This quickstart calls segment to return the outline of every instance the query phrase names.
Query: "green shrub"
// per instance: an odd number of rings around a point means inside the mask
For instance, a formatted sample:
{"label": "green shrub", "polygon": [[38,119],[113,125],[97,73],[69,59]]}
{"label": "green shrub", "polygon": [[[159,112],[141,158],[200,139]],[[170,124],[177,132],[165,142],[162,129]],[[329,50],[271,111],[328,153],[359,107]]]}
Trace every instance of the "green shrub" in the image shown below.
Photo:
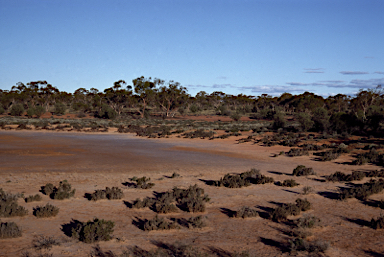
{"label": "green shrub", "polygon": [[138,208],[138,209],[147,207],[151,207],[156,203],[156,199],[150,198],[151,197],[147,197],[142,200],[138,199],[137,199],[133,202],[132,207],[133,208]]}
{"label": "green shrub", "polygon": [[53,193],[54,189],[54,185],[50,183],[45,184],[47,185],[41,187],[41,192],[46,195],[50,196]]}
{"label": "green shrub", "polygon": [[285,154],[291,157],[299,156],[308,155],[309,155],[309,152],[307,150],[299,148],[292,148]]}
{"label": "green shrub", "polygon": [[303,131],[307,131],[311,129],[314,125],[314,123],[311,119],[311,116],[307,113],[298,113],[296,116],[297,121],[300,123],[300,126]]}
{"label": "green shrub", "polygon": [[45,112],[45,108],[41,106],[36,106],[34,109],[34,114],[38,117],[36,118],[40,118]]}
{"label": "green shrub", "polygon": [[10,110],[10,114],[13,116],[22,116],[24,112],[24,108],[22,104],[19,103],[17,104],[12,105],[12,106]]}
{"label": "green shrub", "polygon": [[16,223],[12,222],[4,222],[6,223],[1,222],[0,227],[0,238],[2,239],[9,238],[13,238],[20,237],[22,236],[22,232],[21,228],[18,227]]}
{"label": "green shrub", "polygon": [[243,207],[239,209],[239,210],[234,213],[234,217],[237,218],[243,218],[254,217],[258,217],[259,215],[259,214],[256,210],[251,208],[247,206],[243,206]]}
{"label": "green shrub", "polygon": [[38,206],[33,209],[34,210],[33,213],[37,218],[42,218],[53,217],[57,216],[58,212],[59,212],[59,208],[48,203],[44,206]]}
{"label": "green shrub", "polygon": [[145,220],[144,224],[143,225],[143,230],[147,231],[156,230],[162,230],[179,229],[180,227],[177,223],[165,220],[165,219],[156,215],[153,219],[149,220]]}
{"label": "green shrub", "polygon": [[1,105],[0,108],[0,115],[4,114],[5,110]]}
{"label": "green shrub", "polygon": [[61,102],[57,102],[55,105],[54,113],[57,115],[64,115],[66,110],[66,106],[62,103]]}
{"label": "green shrub", "polygon": [[31,118],[34,114],[35,116],[35,108],[31,107],[29,109],[28,107],[27,114],[28,118]]}
{"label": "green shrub", "polygon": [[28,202],[26,203],[36,201],[41,201],[42,199],[42,197],[38,194],[34,195],[31,195],[26,198],[25,197],[25,202]]}
{"label": "green shrub", "polygon": [[296,202],[296,206],[300,208],[301,211],[307,211],[311,209],[311,203],[306,199],[302,200],[304,199],[299,198],[294,202]]}
{"label": "green shrub", "polygon": [[21,195],[17,195],[9,194],[5,192],[0,188],[0,217],[6,217],[23,216],[27,215],[28,211],[23,207],[18,205],[17,200],[20,196]]}
{"label": "green shrub", "polygon": [[108,241],[112,238],[111,235],[113,233],[114,223],[113,221],[106,220],[102,219],[94,218],[94,220],[78,224],[75,228],[72,228],[72,237],[80,241],[87,243],[92,243],[102,241]]}
{"label": "green shrub", "polygon": [[298,165],[293,171],[292,175],[295,176],[303,176],[312,175],[316,175],[316,174],[313,170],[312,168],[307,168],[303,165]]}

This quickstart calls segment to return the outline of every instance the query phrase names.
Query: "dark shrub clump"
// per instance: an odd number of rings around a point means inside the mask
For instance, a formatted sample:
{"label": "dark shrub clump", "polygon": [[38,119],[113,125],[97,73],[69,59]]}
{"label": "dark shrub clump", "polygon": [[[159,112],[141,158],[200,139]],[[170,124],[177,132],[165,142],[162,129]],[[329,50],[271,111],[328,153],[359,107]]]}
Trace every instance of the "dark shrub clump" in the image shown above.
{"label": "dark shrub clump", "polygon": [[89,195],[88,199],[91,200],[96,201],[102,199],[106,199],[110,200],[117,199],[122,199],[122,198],[124,195],[121,189],[117,187],[111,187],[113,188],[106,187],[106,189],[104,190],[95,190],[95,192]]}
{"label": "dark shrub clump", "polygon": [[276,181],[276,185],[282,186],[285,187],[294,187],[299,185],[295,180],[291,179],[286,179],[288,180],[284,180],[283,182],[278,181],[277,183]]}
{"label": "dark shrub clump", "polygon": [[307,168],[303,165],[298,165],[293,171],[292,175],[295,176],[303,176],[312,175],[316,175],[316,174],[313,170],[312,168]]}
{"label": "dark shrub clump", "polygon": [[242,218],[257,217],[259,216],[259,214],[256,210],[251,208],[247,206],[243,206],[243,207],[239,209],[239,210],[234,213],[233,217],[238,218]]}
{"label": "dark shrub clump", "polygon": [[42,197],[38,194],[34,195],[31,195],[26,198],[25,197],[25,202],[28,202],[26,203],[36,201],[41,201],[42,199]]}
{"label": "dark shrub clump", "polygon": [[54,187],[53,184],[49,183],[44,186],[42,186],[41,191],[43,193],[50,196],[51,199],[63,200],[64,199],[69,199],[69,198],[74,196],[76,190],[74,188],[72,191],[71,185],[65,180],[60,182],[58,187]]}
{"label": "dark shrub clump", "polygon": [[1,222],[0,227],[0,238],[3,239],[8,238],[12,238],[21,237],[22,235],[22,230],[18,227],[16,223],[12,222],[4,222],[6,223]]}
{"label": "dark shrub clump", "polygon": [[176,229],[180,228],[178,224],[177,223],[166,220],[163,218],[156,215],[153,219],[149,220],[145,220],[143,226],[143,230],[147,231],[156,230],[165,230]]}
{"label": "dark shrub clump", "polygon": [[345,174],[341,172],[338,171],[330,175],[325,178],[328,181],[335,182],[348,181],[361,180],[366,176],[364,172],[360,171],[353,171],[352,174]]}
{"label": "dark shrub clump", "polygon": [[250,169],[252,170],[239,174],[226,174],[224,177],[217,181],[214,181],[214,185],[219,187],[224,186],[230,188],[240,188],[244,186],[248,186],[252,184],[261,184],[270,183],[274,182],[273,178],[262,175],[259,170],[255,169]]}
{"label": "dark shrub clump", "polygon": [[92,243],[100,241],[109,241],[111,238],[111,234],[113,233],[114,223],[115,222],[107,220],[95,218],[93,219],[95,220],[77,224],[76,228],[72,228],[72,237],[86,243]]}
{"label": "dark shrub clump", "polygon": [[28,211],[23,207],[18,205],[17,201],[20,196],[11,194],[4,192],[0,187],[0,217],[6,217],[23,216],[27,215]]}
{"label": "dark shrub clump", "polygon": [[59,211],[59,208],[48,203],[44,206],[38,206],[35,208],[34,209],[33,214],[38,218],[40,218],[53,217],[57,215]]}
{"label": "dark shrub clump", "polygon": [[302,199],[298,198],[297,200],[296,198],[296,204],[284,204],[281,206],[275,209],[271,212],[270,213],[269,217],[274,221],[278,222],[282,221],[286,221],[288,216],[291,215],[295,215],[293,216],[299,215],[301,211],[305,211],[310,210],[311,206],[310,202],[306,199]]}

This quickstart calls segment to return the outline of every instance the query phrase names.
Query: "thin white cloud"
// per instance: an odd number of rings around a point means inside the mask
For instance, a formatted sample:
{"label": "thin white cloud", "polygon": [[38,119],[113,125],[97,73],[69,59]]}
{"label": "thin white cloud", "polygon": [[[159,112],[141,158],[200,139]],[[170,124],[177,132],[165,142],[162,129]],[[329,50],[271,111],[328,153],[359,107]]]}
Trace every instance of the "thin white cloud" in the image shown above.
{"label": "thin white cloud", "polygon": [[368,72],[358,71],[341,71],[340,73],[344,75],[362,75],[369,74]]}
{"label": "thin white cloud", "polygon": [[263,85],[259,86],[241,87],[239,87],[239,89],[244,90],[251,90],[251,92],[258,93],[264,93],[272,95],[281,95],[282,93],[289,92],[304,92],[305,90],[301,88],[288,86],[270,85]]}
{"label": "thin white cloud", "polygon": [[323,68],[304,68],[304,73],[323,73],[325,72]]}
{"label": "thin white cloud", "polygon": [[212,85],[212,88],[224,88],[232,86],[231,84],[216,84]]}

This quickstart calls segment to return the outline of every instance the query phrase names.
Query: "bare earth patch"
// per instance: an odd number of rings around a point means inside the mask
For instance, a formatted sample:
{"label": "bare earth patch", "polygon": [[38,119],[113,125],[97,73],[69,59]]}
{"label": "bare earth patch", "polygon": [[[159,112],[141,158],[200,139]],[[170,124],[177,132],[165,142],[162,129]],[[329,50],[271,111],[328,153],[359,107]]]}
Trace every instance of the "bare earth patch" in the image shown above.
{"label": "bare earth patch", "polygon": [[[339,171],[349,174],[355,170],[374,170],[380,168],[372,165],[354,166],[348,164],[353,158],[347,155],[330,162],[316,162],[313,155],[296,157],[272,156],[291,148],[282,146],[264,147],[249,143],[237,144],[236,138],[222,140],[182,139],[178,138],[160,139],[142,139],[129,134],[119,134],[112,132],[92,135],[83,133],[20,131],[0,131],[0,188],[9,193],[22,193],[26,196],[42,194],[42,201],[25,203],[22,198],[17,201],[30,212],[24,217],[1,218],[2,222],[15,222],[23,231],[22,237],[10,239],[0,239],[0,256],[21,256],[24,251],[36,252],[31,243],[38,235],[51,236],[60,242],[48,251],[55,256],[88,256],[94,245],[80,242],[68,237],[63,231],[63,226],[74,220],[83,222],[97,218],[115,221],[113,240],[98,243],[102,249],[119,253],[127,246],[136,245],[148,250],[155,248],[154,242],[172,243],[178,241],[200,247],[211,252],[247,250],[257,256],[290,256],[284,246],[291,237],[287,232],[289,224],[274,222],[266,218],[268,211],[283,203],[292,203],[298,198],[308,198],[313,208],[307,212],[321,219],[321,226],[313,229],[309,240],[320,240],[329,242],[330,246],[325,256],[380,256],[383,252],[384,234],[382,230],[375,230],[367,226],[371,219],[379,217],[382,209],[370,206],[356,199],[341,201],[336,199],[339,187],[345,187],[344,183],[323,182],[324,176]],[[135,220],[152,219],[157,214],[149,208],[137,209],[128,207],[136,198],[154,197],[154,192],[165,192],[175,187],[186,188],[195,184],[202,188],[211,200],[207,204],[205,213],[189,213],[181,210],[176,213],[160,214],[161,217],[181,219],[201,215],[207,217],[207,226],[203,228],[185,228],[146,232],[135,225]],[[259,169],[261,174],[271,177],[276,181],[295,179],[300,185],[293,188],[282,187],[271,184],[263,184],[240,188],[217,187],[209,185],[209,181],[218,180],[228,173],[242,173],[253,168]],[[53,200],[39,192],[40,188],[47,183],[57,184],[66,179],[76,191],[75,197],[64,200]],[[122,200],[109,200],[89,201],[84,195],[108,187],[119,187],[125,195]],[[56,217],[38,218],[32,215],[34,208],[49,203],[61,209]],[[248,206],[259,211],[261,217],[246,219],[231,218],[228,212],[237,210],[243,206]],[[150,189],[137,189],[125,185],[134,177],[150,177],[155,186]],[[292,172],[297,165],[311,166],[317,175],[293,177]],[[301,195],[303,187],[312,186],[313,194]],[[381,193],[370,197],[371,201],[384,199]],[[180,175],[171,179],[173,172]],[[298,219],[301,215],[288,219]],[[359,183],[370,180],[366,178]]]}

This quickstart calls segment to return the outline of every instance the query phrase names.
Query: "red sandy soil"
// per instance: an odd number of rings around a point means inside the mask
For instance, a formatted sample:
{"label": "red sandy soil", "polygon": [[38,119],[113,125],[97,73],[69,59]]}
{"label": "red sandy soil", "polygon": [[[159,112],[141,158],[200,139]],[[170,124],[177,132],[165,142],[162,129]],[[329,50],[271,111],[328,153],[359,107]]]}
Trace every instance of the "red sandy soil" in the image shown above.
{"label": "red sandy soil", "polygon": [[[343,183],[333,183],[321,182],[322,176],[339,171],[350,173],[355,170],[373,170],[379,168],[371,165],[353,166],[348,164],[353,158],[347,155],[330,162],[314,162],[314,155],[290,158],[286,156],[271,157],[290,148],[281,146],[263,147],[251,143],[237,144],[235,137],[222,140],[183,139],[179,138],[157,139],[142,139],[137,146],[153,143],[145,152],[124,143],[137,138],[133,134],[101,133],[88,138],[85,133],[10,131],[0,131],[0,186],[8,193],[22,193],[26,196],[39,193],[39,188],[47,183],[57,184],[66,178],[76,190],[75,197],[67,200],[53,200],[44,195],[41,202],[25,203],[21,198],[18,203],[30,210],[26,217],[1,218],[2,222],[15,221],[23,230],[23,237],[0,240],[0,256],[20,256],[25,251],[37,254],[32,245],[32,241],[37,235],[53,236],[62,243],[48,251],[55,256],[88,256],[94,245],[76,241],[64,235],[60,228],[72,220],[86,221],[96,217],[115,221],[114,239],[99,243],[102,249],[120,253],[125,247],[136,245],[148,250],[154,248],[154,240],[169,243],[177,241],[216,251],[238,251],[248,250],[256,256],[289,256],[289,252],[282,252],[282,246],[291,238],[287,233],[289,226],[283,223],[277,223],[265,218],[240,219],[230,218],[223,209],[236,210],[244,205],[252,207],[265,214],[267,208],[276,208],[278,203],[292,203],[299,197],[308,199],[314,207],[308,213],[321,219],[322,226],[311,230],[313,234],[309,239],[326,241],[331,244],[325,256],[380,256],[384,251],[384,231],[369,228],[364,223],[380,216],[381,210],[354,199],[343,201],[327,198],[328,194],[336,194]],[[153,191],[164,192],[176,186],[185,188],[195,184],[202,187],[211,199],[203,215],[207,217],[208,227],[201,229],[191,229],[183,228],[178,230],[145,232],[131,223],[136,219],[153,218],[156,214],[148,209],[129,209],[123,201],[131,202],[135,199],[153,195]],[[293,178],[301,185],[293,188],[280,187],[272,184],[257,185],[236,189],[209,186],[202,180],[218,180],[227,173],[238,173],[246,171],[255,167],[265,175],[280,181]],[[84,193],[91,193],[96,189],[103,189],[117,185],[125,194],[123,200],[103,200],[92,202],[84,198]],[[50,203],[60,208],[59,215],[53,218],[39,219],[32,215],[33,207]],[[150,190],[134,189],[121,185],[134,176],[148,176],[156,185]],[[313,168],[317,175],[305,177],[291,177],[292,171],[299,164]],[[188,218],[202,213],[192,214],[181,211],[177,213],[159,215],[165,217]],[[305,196],[301,195],[304,186],[311,186],[315,192]],[[382,193],[369,198],[375,200],[383,199]],[[174,172],[181,174],[176,178],[168,178]],[[306,256],[305,252],[298,255]]]}

